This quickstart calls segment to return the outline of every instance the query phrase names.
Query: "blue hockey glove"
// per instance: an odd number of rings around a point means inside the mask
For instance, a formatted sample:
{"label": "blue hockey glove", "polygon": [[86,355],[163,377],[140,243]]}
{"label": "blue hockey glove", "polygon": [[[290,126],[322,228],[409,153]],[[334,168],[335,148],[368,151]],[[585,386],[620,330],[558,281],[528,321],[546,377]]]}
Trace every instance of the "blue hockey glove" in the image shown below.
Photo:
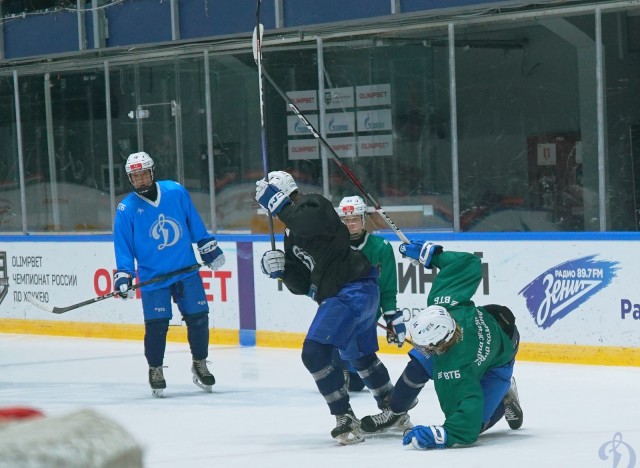
{"label": "blue hockey glove", "polygon": [[263,179],[256,182],[256,194],[255,198],[261,206],[269,211],[272,215],[277,216],[283,207],[292,202],[290,198],[284,194],[284,192],[280,191],[277,186],[270,184]]}
{"label": "blue hockey glove", "polygon": [[416,260],[426,268],[431,268],[431,262],[433,256],[442,252],[442,246],[422,241],[411,241],[411,244],[403,243],[399,246],[399,252],[403,255],[415,260]]}
{"label": "blue hockey glove", "polygon": [[445,428],[441,426],[423,426],[419,425],[405,431],[403,438],[403,445],[407,445],[411,444],[416,448],[420,450],[433,449],[443,449],[446,447],[447,435]]}
{"label": "blue hockey glove", "polygon": [[393,343],[397,343],[399,348],[403,346],[406,336],[406,326],[404,322],[403,314],[401,310],[397,310],[391,311],[384,312],[383,317],[387,326],[387,341],[389,344]]}
{"label": "blue hockey glove", "polygon": [[117,270],[114,274],[113,278],[114,286],[114,291],[118,292],[118,296],[124,300],[134,298],[135,296],[135,291],[131,290],[133,277],[128,271],[121,270]]}
{"label": "blue hockey glove", "polygon": [[281,279],[284,274],[285,259],[284,252],[280,250],[270,250],[265,252],[262,258],[261,263],[261,268],[264,274],[268,275],[271,279]]}
{"label": "blue hockey glove", "polygon": [[215,271],[222,267],[224,264],[226,259],[215,238],[213,236],[199,240],[197,244],[199,253],[203,262],[210,268]]}

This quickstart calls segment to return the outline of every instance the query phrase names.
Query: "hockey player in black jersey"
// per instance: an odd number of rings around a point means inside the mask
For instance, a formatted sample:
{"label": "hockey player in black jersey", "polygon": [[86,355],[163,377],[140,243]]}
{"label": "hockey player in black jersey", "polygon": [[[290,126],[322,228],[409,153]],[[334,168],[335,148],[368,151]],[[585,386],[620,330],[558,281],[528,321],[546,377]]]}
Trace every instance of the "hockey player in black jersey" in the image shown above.
{"label": "hockey player in black jersey", "polygon": [[331,434],[341,444],[354,444],[364,440],[359,421],[351,408],[342,370],[333,363],[332,356],[334,348],[339,349],[341,356],[354,367],[372,393],[381,409],[386,408],[393,387],[386,368],[377,357],[378,346],[376,328],[376,314],[379,304],[379,290],[377,282],[377,272],[363,253],[350,247],[350,234],[330,202],[319,194],[300,194],[293,178],[287,172],[276,171],[268,173],[268,181],[263,179],[256,182],[256,200],[285,224],[284,252],[270,249],[262,257],[261,266],[264,273],[274,279],[280,279],[293,294],[310,296],[319,306],[304,341],[302,351],[302,361],[314,379],[337,423]]}

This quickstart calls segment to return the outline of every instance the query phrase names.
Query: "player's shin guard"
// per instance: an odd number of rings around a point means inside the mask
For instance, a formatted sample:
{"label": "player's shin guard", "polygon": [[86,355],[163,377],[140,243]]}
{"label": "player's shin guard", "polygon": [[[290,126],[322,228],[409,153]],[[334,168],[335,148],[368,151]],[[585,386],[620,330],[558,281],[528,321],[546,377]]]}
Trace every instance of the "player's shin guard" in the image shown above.
{"label": "player's shin guard", "polygon": [[380,409],[388,407],[393,387],[387,369],[374,353],[351,361],[352,366],[355,368],[367,387],[370,389],[374,396]]}
{"label": "player's shin guard", "polygon": [[412,408],[417,404],[417,397],[426,383],[429,379],[429,377],[419,362],[412,358],[406,367],[401,376],[396,383],[392,396],[389,403],[389,408],[396,413],[402,413],[406,412]]}
{"label": "player's shin guard", "polygon": [[157,367],[162,366],[166,345],[166,338],[169,325],[169,319],[159,319],[145,322],[145,334],[144,338],[145,356],[150,367]]}
{"label": "player's shin guard", "polygon": [[329,407],[331,414],[336,415],[346,414],[350,409],[348,393],[344,390],[344,379],[343,370],[335,366],[332,359],[333,346],[322,344],[309,340],[305,340],[303,344],[302,353],[302,360],[304,365],[311,374],[319,390]]}
{"label": "player's shin guard", "polygon": [[209,327],[208,312],[203,312],[201,313],[185,315],[183,316],[187,326],[187,334],[192,356],[194,361],[204,360],[208,357],[209,337]]}

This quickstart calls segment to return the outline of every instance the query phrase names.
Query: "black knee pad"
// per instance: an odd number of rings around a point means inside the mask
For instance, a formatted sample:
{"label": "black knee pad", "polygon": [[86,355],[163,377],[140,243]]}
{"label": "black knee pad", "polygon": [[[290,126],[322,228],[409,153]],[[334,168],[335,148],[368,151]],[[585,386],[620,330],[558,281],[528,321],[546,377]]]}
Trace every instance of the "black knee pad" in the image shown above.
{"label": "black knee pad", "polygon": [[303,344],[301,356],[304,366],[312,373],[319,371],[326,366],[331,363],[332,359],[333,347],[329,345],[322,344],[309,340],[305,340]]}
{"label": "black knee pad", "polygon": [[199,313],[186,315],[183,315],[183,318],[187,326],[187,327],[196,329],[201,327],[208,328],[208,312],[203,312]]}
{"label": "black knee pad", "polygon": [[169,325],[170,319],[156,319],[158,320],[153,320],[145,322],[145,330],[146,334],[151,335],[155,338],[159,336],[166,337]]}

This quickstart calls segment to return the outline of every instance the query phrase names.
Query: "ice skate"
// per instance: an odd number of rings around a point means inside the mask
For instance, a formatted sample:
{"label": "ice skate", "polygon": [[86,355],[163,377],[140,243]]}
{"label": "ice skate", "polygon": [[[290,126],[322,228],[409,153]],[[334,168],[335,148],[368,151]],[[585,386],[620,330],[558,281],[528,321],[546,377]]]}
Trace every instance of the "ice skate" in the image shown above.
{"label": "ice skate", "polygon": [[503,404],[505,409],[505,418],[511,429],[515,430],[521,428],[523,421],[523,412],[521,408],[518,396],[516,383],[514,378],[512,376],[511,385],[503,400]]}
{"label": "ice skate", "polygon": [[149,367],[149,383],[152,390],[152,395],[156,397],[161,398],[165,395],[163,393],[166,386],[166,382],[163,375],[163,366],[156,367]]}
{"label": "ice skate", "polygon": [[381,413],[374,415],[364,417],[361,421],[361,428],[364,433],[382,433],[392,429],[398,430],[402,433],[407,429],[414,428],[409,416],[406,412],[400,413],[395,413],[388,408],[386,408]]}
{"label": "ice skate", "polygon": [[359,443],[364,441],[364,436],[360,427],[360,422],[356,417],[350,408],[346,414],[336,415],[336,427],[331,432],[331,436],[335,439],[342,445],[349,445]]}
{"label": "ice skate", "polygon": [[215,383],[215,379],[208,369],[207,362],[204,358],[203,360],[193,360],[192,371],[193,377],[193,381],[197,386],[201,388],[207,392],[212,392],[212,387]]}

